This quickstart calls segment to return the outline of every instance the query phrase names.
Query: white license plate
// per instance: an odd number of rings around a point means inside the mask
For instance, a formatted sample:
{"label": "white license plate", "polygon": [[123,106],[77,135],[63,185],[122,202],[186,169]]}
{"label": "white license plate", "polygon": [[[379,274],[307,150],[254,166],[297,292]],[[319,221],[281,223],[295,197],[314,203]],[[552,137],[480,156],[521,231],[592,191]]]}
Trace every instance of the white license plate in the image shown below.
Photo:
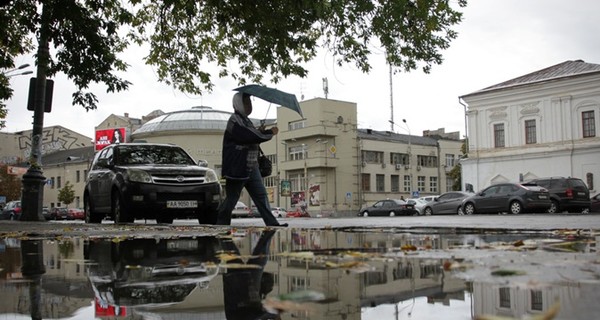
{"label": "white license plate", "polygon": [[168,208],[196,208],[198,205],[196,200],[181,200],[177,201],[167,201],[166,205],[167,207]]}
{"label": "white license plate", "polygon": [[547,196],[543,195],[539,195],[539,197],[538,195],[539,199],[547,199]]}

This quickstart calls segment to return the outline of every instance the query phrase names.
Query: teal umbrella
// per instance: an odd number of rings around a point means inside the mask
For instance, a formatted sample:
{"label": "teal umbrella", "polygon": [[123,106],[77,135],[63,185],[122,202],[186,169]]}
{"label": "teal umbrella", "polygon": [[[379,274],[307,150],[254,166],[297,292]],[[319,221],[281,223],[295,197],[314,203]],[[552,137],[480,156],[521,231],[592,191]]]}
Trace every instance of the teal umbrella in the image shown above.
{"label": "teal umbrella", "polygon": [[304,117],[298,101],[295,95],[277,89],[264,86],[260,85],[253,84],[239,87],[233,90],[239,92],[248,94],[269,102],[277,104],[297,112],[300,116]]}

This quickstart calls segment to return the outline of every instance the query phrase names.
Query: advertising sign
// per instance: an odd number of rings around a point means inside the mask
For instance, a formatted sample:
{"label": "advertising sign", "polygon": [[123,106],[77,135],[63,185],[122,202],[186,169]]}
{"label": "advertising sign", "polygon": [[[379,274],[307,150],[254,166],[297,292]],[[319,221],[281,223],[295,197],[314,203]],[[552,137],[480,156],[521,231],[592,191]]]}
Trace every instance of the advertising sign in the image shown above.
{"label": "advertising sign", "polygon": [[96,130],[95,135],[95,150],[98,151],[111,144],[118,143],[122,143],[126,142],[126,128],[115,128],[111,129]]}
{"label": "advertising sign", "polygon": [[282,180],[281,183],[281,196],[287,197],[291,196],[291,181],[287,180]]}

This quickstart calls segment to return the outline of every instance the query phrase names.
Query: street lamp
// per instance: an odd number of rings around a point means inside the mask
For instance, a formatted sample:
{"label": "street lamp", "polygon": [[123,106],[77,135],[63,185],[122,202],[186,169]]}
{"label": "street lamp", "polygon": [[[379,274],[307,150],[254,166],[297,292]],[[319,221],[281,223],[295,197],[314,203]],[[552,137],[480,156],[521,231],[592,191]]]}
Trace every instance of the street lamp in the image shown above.
{"label": "street lamp", "polygon": [[408,158],[408,163],[410,170],[409,174],[410,180],[410,184],[409,186],[411,194],[412,197],[413,183],[413,178],[411,162],[411,155],[412,157],[411,150],[411,136],[410,128],[407,123],[406,119],[402,119],[402,122],[405,124],[406,128],[401,127],[398,125],[392,120],[387,120],[393,125],[395,125],[400,128],[407,131],[408,133],[408,146],[407,150]]}
{"label": "street lamp", "polygon": [[12,73],[26,68],[30,66],[29,64],[23,64],[15,68],[2,72],[2,75],[6,76],[8,78],[14,77],[15,76],[31,74],[34,72],[30,70],[23,71],[16,73]]}

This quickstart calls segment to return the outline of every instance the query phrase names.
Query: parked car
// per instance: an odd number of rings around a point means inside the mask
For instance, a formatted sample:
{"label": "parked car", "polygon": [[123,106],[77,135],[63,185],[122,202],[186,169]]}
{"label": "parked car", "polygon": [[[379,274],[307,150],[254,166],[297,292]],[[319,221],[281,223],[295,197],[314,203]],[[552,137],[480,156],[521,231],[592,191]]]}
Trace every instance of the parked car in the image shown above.
{"label": "parked car", "polygon": [[21,203],[21,201],[9,201],[4,207],[1,212],[0,218],[3,220],[19,220],[22,212]]}
{"label": "parked car", "polygon": [[590,211],[593,212],[600,212],[600,193],[598,194],[597,194],[591,198],[591,207]]}
{"label": "parked car", "polygon": [[391,199],[376,201],[372,206],[367,207],[361,210],[358,214],[358,216],[364,216],[362,217],[373,216],[388,216],[392,217],[398,215],[413,215],[418,214],[418,211],[415,209],[413,204],[409,204],[403,200]]}
{"label": "parked car", "polygon": [[43,207],[42,209],[42,213],[43,217],[47,220],[51,220],[51,213],[49,208],[47,207]]}
{"label": "parked car", "polygon": [[547,189],[550,194],[552,205],[548,211],[550,213],[567,211],[578,212],[589,212],[591,203],[589,189],[582,179],[575,178],[553,177],[551,178],[541,178],[528,181],[528,183],[534,183]]}
{"label": "parked car", "polygon": [[67,211],[67,215],[66,219],[69,220],[85,220],[85,213],[83,209],[77,208],[69,208]]}
{"label": "parked car", "polygon": [[271,207],[271,211],[273,215],[274,216],[280,218],[285,216],[287,212],[288,211],[284,208],[280,207]]}
{"label": "parked car", "polygon": [[197,218],[201,224],[212,224],[216,222],[217,210],[221,200],[221,186],[215,171],[199,164],[181,147],[171,144],[137,143],[122,143],[107,146],[96,154],[90,168],[84,191],[85,220],[89,223],[99,223],[107,216],[117,223],[132,222],[136,219],[155,219],[159,223],[172,223],[175,218]]}
{"label": "parked car", "polygon": [[423,210],[428,201],[425,200],[420,198],[415,198],[417,199],[409,199],[405,201],[409,204],[412,204],[416,210],[417,210],[419,215],[423,215]]}
{"label": "parked car", "polygon": [[419,197],[418,199],[424,200],[424,201],[428,202],[432,201],[437,197],[439,196],[432,195],[431,196],[427,196]]}
{"label": "parked car", "polygon": [[286,214],[286,218],[294,218],[307,217],[311,217],[309,213],[304,209],[301,207],[297,207],[299,208],[296,208],[287,212]]}
{"label": "parked car", "polygon": [[52,220],[66,220],[68,215],[68,209],[65,207],[54,207],[50,209],[50,216]]}
{"label": "parked car", "polygon": [[436,197],[431,201],[426,204],[422,210],[424,215],[445,214],[456,214],[461,215],[463,214],[461,206],[464,199],[473,195],[473,193],[464,192],[460,191],[450,191]]}
{"label": "parked car", "polygon": [[523,183],[500,183],[486,188],[476,194],[464,199],[462,203],[462,209],[464,213],[468,215],[478,213],[501,213],[508,212],[514,214],[518,214],[524,212],[546,212],[552,205],[549,192],[546,189],[535,184]]}
{"label": "parked car", "polygon": [[232,218],[241,217],[250,217],[252,216],[252,212],[250,208],[242,202],[238,201],[232,212]]}

